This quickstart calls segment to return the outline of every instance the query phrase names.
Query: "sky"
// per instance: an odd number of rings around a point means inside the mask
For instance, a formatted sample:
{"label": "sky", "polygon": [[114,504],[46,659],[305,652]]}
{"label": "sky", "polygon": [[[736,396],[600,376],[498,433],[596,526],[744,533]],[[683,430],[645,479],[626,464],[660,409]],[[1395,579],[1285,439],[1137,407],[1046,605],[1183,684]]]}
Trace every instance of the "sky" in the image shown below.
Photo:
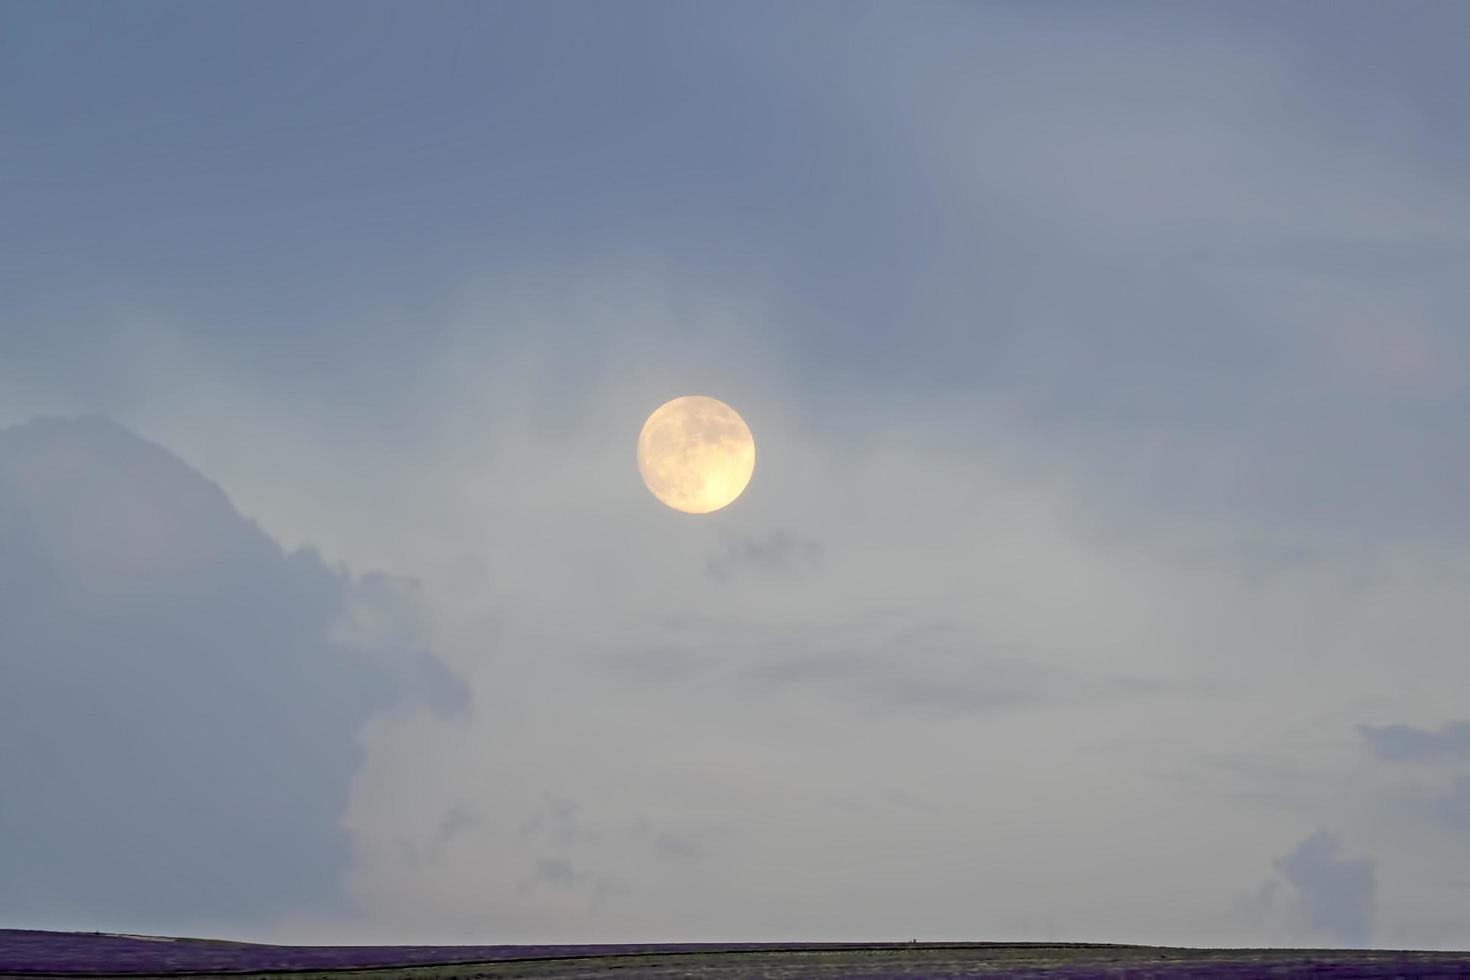
{"label": "sky", "polygon": [[[1458,0],[1128,3],[215,2],[0,3],[0,924],[311,942],[456,942],[987,939],[1442,948],[1470,947],[1470,292],[1469,6]],[[634,443],[652,409],[686,393],[717,397],[739,410],[757,441],[755,476],[738,501],[708,516],[665,509],[639,482]]]}

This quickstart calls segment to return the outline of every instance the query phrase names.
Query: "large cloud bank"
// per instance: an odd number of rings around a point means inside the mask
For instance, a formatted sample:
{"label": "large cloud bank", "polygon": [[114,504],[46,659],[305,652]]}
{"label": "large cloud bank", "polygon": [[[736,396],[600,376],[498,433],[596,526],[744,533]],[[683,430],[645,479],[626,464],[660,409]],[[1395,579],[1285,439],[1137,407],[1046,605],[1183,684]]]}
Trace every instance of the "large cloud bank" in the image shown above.
{"label": "large cloud bank", "polygon": [[437,699],[455,696],[456,684],[404,631],[372,627],[402,619],[403,589],[382,576],[356,581],[309,551],[284,552],[213,485],[173,455],[107,421],[44,420],[0,431],[0,744],[0,914],[9,923],[125,928],[266,920],[284,911],[283,899],[298,911],[335,909],[352,842],[340,822],[359,757],[356,734],[377,713],[418,692]]}

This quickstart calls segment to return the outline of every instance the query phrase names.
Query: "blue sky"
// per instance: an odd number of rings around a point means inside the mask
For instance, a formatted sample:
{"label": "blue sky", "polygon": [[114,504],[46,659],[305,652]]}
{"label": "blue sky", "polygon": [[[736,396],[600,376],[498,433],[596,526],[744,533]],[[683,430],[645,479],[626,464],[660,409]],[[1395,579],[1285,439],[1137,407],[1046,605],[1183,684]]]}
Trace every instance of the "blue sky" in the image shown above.
{"label": "blue sky", "polygon": [[[0,3],[0,426],[0,529],[27,543],[2,549],[0,578],[54,597],[51,621],[0,620],[0,641],[35,691],[58,690],[58,648],[178,679],[177,703],[203,696],[225,662],[248,677],[240,692],[292,683],[277,657],[208,637],[209,602],[266,619],[300,608],[286,644],[319,665],[288,710],[324,748],[288,775],[323,791],[200,880],[183,850],[142,905],[123,901],[119,878],[59,830],[32,870],[56,869],[46,907],[0,885],[3,914],[33,924],[376,939],[1052,937],[1173,942],[1463,944],[1470,872],[1442,859],[1464,851],[1464,753],[1381,748],[1438,745],[1464,718],[1470,407],[1470,133],[1460,101],[1470,9],[1457,2],[1256,4],[74,3]],[[666,399],[695,391],[728,400],[755,431],[758,469],[744,499],[704,521],[661,512],[638,484],[631,445],[644,416]],[[146,562],[221,562],[239,574],[188,602],[161,572],[126,594],[131,624],[106,651],[88,584]],[[90,803],[56,788],[58,771],[82,786],[104,723],[79,721],[7,838]],[[120,854],[178,816],[161,794],[96,827],[95,847]],[[330,840],[339,859],[238,890],[216,881]],[[246,769],[280,748],[221,729],[211,751]],[[50,745],[44,713],[0,717],[0,745]],[[161,785],[212,796],[171,756],[151,763]],[[168,515],[220,491],[222,502],[180,536]],[[136,766],[161,733],[110,745]],[[36,750],[10,755],[9,771],[39,780]],[[81,508],[107,532],[76,545]],[[259,537],[248,561],[229,549],[245,527]],[[336,703],[337,684],[376,693]]]}

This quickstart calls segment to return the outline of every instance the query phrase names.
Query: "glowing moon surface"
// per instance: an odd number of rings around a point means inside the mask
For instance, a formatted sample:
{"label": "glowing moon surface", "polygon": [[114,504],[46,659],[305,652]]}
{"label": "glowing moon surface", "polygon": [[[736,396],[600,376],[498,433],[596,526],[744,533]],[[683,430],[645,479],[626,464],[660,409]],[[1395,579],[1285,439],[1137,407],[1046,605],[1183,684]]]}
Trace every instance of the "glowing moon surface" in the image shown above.
{"label": "glowing moon surface", "polygon": [[752,433],[741,417],[724,402],[705,396],[685,396],[668,401],[653,412],[643,426],[638,440],[637,461],[641,476],[651,493],[667,506],[686,513],[703,514],[723,508],[739,497],[753,476],[755,449]]}

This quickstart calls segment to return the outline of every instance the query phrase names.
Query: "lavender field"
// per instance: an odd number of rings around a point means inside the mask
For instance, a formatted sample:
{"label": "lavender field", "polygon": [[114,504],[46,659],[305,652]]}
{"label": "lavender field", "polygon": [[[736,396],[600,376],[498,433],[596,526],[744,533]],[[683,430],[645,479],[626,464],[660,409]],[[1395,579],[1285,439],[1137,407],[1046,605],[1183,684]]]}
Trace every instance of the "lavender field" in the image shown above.
{"label": "lavender field", "polygon": [[590,977],[696,977],[712,980],[741,977],[944,978],[1013,976],[1083,978],[1193,977],[1220,980],[1254,977],[1390,978],[1470,977],[1470,954],[1414,951],[1212,950],[1088,944],[974,943],[948,944],[662,944],[598,946],[277,946],[203,939],[178,939],[0,929],[0,977],[291,977],[295,980],[354,976],[393,980],[465,980],[472,978],[538,977],[556,980]]}

